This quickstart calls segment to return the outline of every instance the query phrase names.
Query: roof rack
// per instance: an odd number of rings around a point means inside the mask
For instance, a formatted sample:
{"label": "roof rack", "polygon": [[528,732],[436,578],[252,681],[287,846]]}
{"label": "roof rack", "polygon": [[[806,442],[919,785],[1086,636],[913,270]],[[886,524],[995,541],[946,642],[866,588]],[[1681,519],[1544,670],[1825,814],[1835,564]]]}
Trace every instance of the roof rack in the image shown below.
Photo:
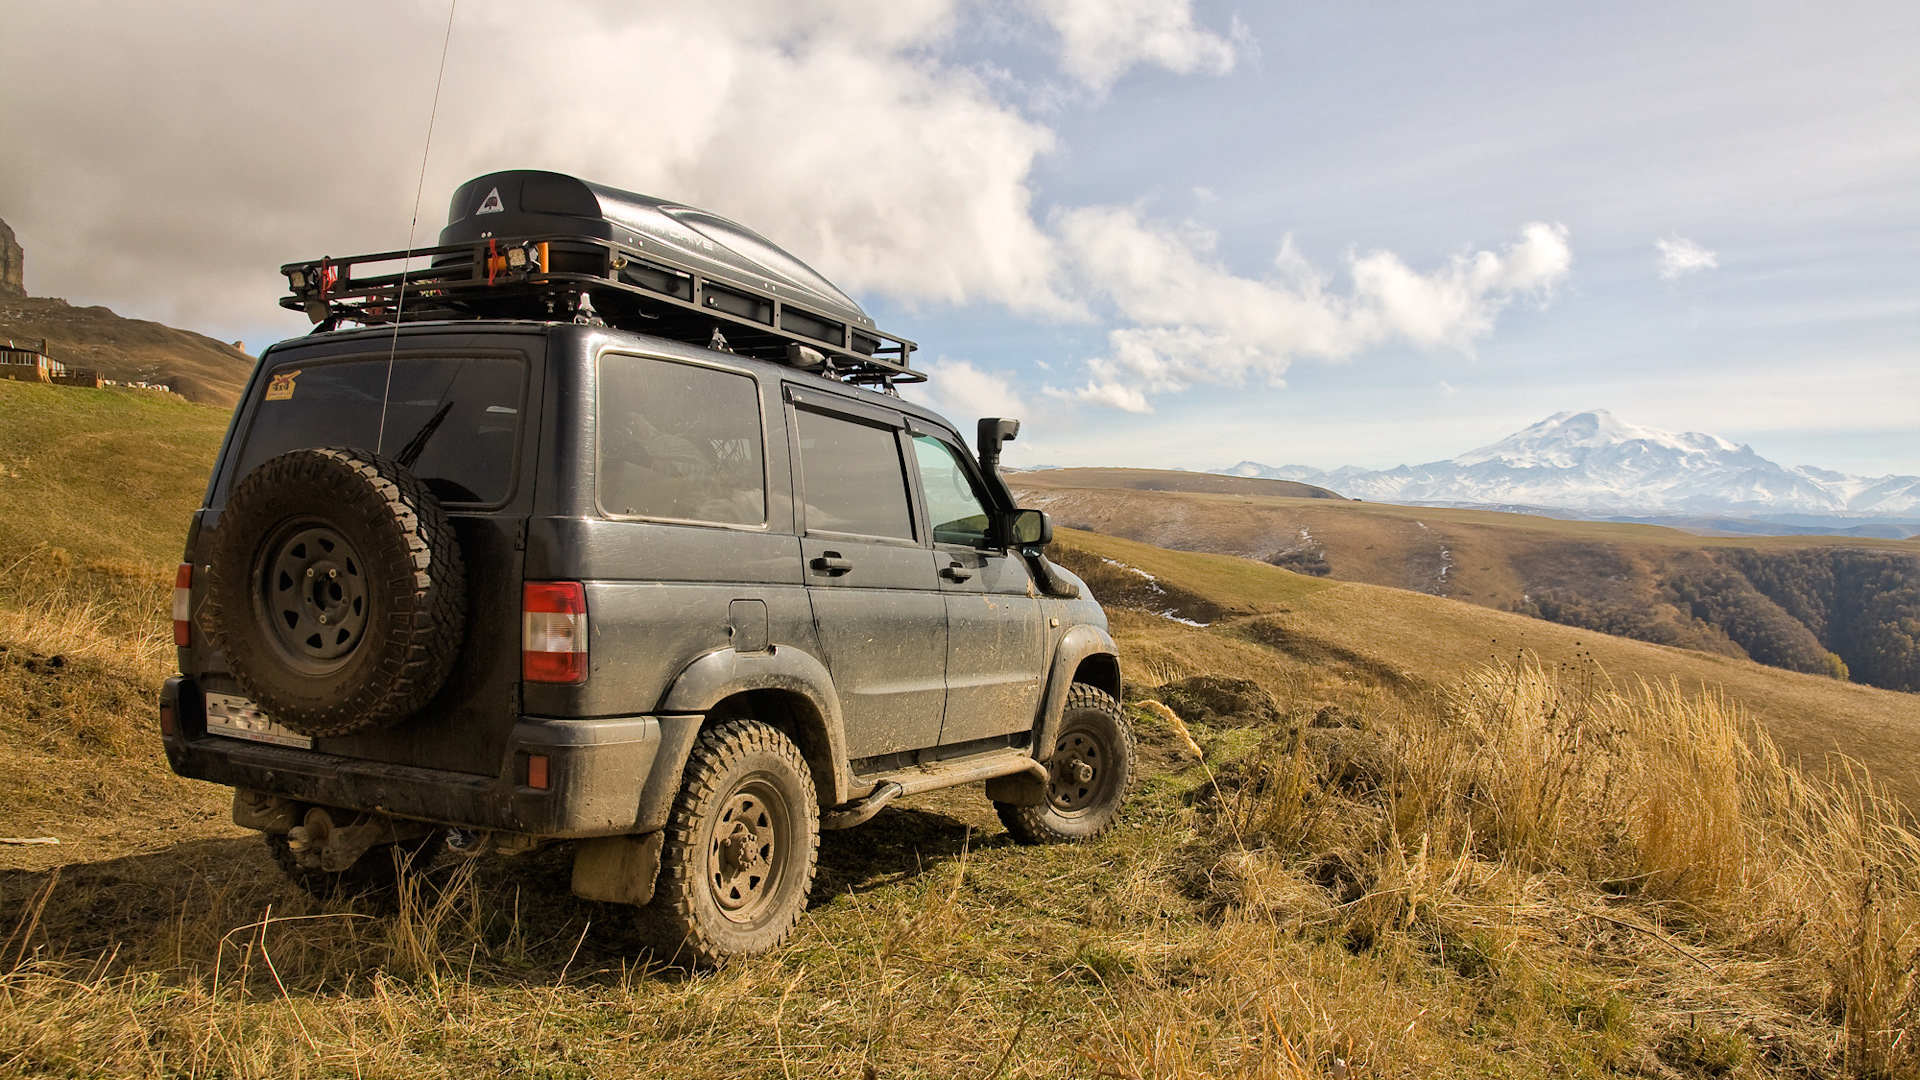
{"label": "roof rack", "polygon": [[925,382],[926,375],[909,366],[915,343],[879,331],[859,305],[806,264],[750,229],[704,210],[551,172],[507,169],[477,177],[456,188],[437,247],[283,265],[292,293],[279,302],[329,329],[343,321],[374,325],[405,321],[514,318],[610,325],[822,372],[845,381],[891,389],[896,382]]}
{"label": "roof rack", "polygon": [[[329,330],[343,321],[372,326],[403,322],[495,318],[561,319],[638,331],[820,372],[852,383],[890,387],[897,382],[924,382],[927,376],[909,366],[915,342],[865,327],[799,303],[721,283],[682,261],[597,237],[556,233],[292,263],[280,267],[291,288],[279,305],[304,312]],[[430,265],[401,272],[408,261],[423,259]]]}

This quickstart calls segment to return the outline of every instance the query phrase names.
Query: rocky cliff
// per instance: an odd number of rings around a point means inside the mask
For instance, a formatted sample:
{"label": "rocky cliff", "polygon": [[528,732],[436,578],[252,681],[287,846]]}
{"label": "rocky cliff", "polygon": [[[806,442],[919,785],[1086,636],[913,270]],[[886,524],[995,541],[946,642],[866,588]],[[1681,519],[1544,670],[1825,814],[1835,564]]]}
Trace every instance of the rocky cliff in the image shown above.
{"label": "rocky cliff", "polygon": [[4,220],[0,220],[0,298],[23,297],[27,295],[24,286],[24,252],[13,231]]}

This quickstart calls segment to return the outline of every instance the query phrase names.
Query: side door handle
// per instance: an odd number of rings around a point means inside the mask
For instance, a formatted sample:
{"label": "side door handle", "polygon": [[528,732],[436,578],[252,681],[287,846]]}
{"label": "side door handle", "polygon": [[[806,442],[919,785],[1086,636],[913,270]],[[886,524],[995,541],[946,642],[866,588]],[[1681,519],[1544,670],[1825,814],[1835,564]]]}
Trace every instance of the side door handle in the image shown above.
{"label": "side door handle", "polygon": [[811,560],[810,565],[813,570],[833,577],[841,576],[851,572],[853,568],[853,563],[836,552],[829,551]]}
{"label": "side door handle", "polygon": [[963,582],[973,577],[973,571],[956,562],[939,571],[941,576],[951,581],[958,582]]}

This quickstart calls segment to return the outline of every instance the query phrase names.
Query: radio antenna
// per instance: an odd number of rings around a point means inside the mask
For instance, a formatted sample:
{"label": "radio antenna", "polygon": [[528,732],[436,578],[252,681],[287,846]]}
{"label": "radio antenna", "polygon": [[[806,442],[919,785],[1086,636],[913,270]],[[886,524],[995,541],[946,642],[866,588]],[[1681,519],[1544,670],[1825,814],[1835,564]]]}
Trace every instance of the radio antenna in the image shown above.
{"label": "radio antenna", "polygon": [[419,207],[423,192],[433,133],[457,4],[457,0],[450,0],[448,17],[423,150],[422,160],[399,283],[396,293],[388,361],[375,449],[376,455],[382,451],[387,409],[402,313],[404,308],[405,288],[417,226]]}

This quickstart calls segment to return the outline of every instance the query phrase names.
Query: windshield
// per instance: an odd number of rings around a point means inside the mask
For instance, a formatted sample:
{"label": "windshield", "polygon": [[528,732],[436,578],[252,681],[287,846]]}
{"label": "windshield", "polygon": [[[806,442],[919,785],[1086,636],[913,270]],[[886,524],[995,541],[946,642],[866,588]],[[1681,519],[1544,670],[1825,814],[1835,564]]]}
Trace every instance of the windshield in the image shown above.
{"label": "windshield", "polygon": [[[401,357],[392,362],[389,386],[389,360],[383,356],[317,363],[290,361],[273,367],[232,475],[234,483],[273,456],[306,447],[350,447],[384,454],[405,463],[442,502],[496,504],[510,494],[524,384],[524,362],[516,358],[493,357],[467,358]],[[386,400],[384,432],[382,428],[382,396]]]}

